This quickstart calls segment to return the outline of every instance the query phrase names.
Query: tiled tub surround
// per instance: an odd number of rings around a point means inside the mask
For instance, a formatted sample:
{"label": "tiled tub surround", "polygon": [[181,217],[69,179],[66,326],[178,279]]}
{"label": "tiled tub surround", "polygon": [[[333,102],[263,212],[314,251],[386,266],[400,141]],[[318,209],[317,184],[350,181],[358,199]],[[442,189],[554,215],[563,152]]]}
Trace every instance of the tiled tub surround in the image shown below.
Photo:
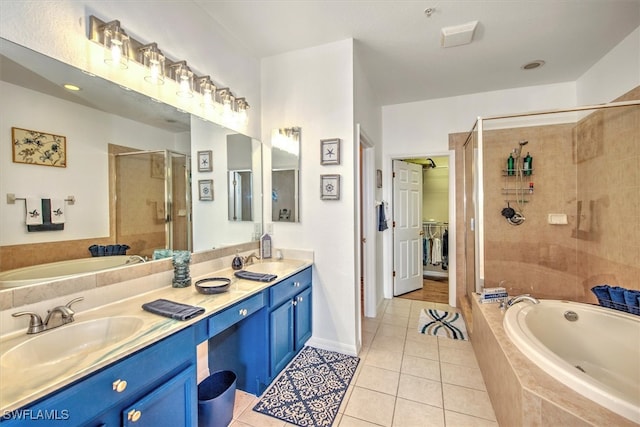
{"label": "tiled tub surround", "polygon": [[[33,337],[26,335],[26,319],[13,319],[10,313],[26,310],[33,310],[43,314],[47,308],[62,304],[77,296],[84,296],[85,300],[75,305],[77,323],[105,317],[135,316],[143,321],[143,325],[135,334],[113,346],[91,353],[80,359],[72,367],[59,372],[52,368],[42,369],[31,367],[27,370],[1,369],[0,374],[2,389],[0,396],[0,412],[17,409],[68,384],[193,324],[205,317],[217,312],[274,284],[242,280],[234,277],[230,266],[231,256],[195,263],[191,270],[193,280],[211,276],[232,278],[232,283],[228,292],[215,295],[204,295],[197,292],[194,286],[179,289],[170,287],[172,271],[165,271],[115,283],[107,287],[99,287],[61,296],[38,303],[1,311],[1,324],[11,323],[11,331],[4,331],[0,341],[0,354]],[[181,322],[142,311],[141,304],[161,298],[206,308],[204,314],[188,321]],[[291,276],[312,264],[312,255],[309,251],[282,251],[285,257],[280,266],[275,267],[273,273],[278,275],[278,280]],[[3,291],[3,293],[13,293],[19,290]],[[151,263],[146,266],[150,268],[156,263]],[[37,285],[42,288],[50,286]]]}
{"label": "tiled tub surround", "polygon": [[473,323],[474,327],[471,339],[480,368],[500,426],[548,426],[555,425],[588,426],[638,426],[635,423],[597,404],[562,384],[539,368],[517,349],[507,336],[503,327],[503,315],[497,304],[481,304],[475,296],[472,300]]}

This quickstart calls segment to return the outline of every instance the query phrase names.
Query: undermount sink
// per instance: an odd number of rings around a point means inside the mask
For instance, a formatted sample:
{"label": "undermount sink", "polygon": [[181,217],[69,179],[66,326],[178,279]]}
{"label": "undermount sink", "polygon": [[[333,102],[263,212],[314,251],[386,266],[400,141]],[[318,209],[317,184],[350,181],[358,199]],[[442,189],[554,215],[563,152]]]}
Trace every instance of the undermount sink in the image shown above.
{"label": "undermount sink", "polygon": [[280,260],[282,261],[263,261],[248,265],[244,267],[244,270],[251,272],[259,273],[263,273],[276,274],[281,270],[285,268],[298,267],[296,266],[301,265],[301,261]]}
{"label": "undermount sink", "polygon": [[143,321],[137,317],[129,316],[104,318],[65,325],[50,331],[45,331],[14,347],[1,356],[0,363],[3,369],[17,369],[47,367],[55,370],[64,369],[91,353],[101,349],[106,348],[126,339],[135,333],[142,327]]}

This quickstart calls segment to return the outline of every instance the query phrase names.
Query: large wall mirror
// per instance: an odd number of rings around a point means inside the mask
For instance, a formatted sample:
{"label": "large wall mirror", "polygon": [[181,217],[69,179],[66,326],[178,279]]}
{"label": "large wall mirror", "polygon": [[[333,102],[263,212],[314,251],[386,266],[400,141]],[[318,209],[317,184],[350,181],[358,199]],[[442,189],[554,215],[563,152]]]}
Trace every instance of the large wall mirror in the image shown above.
{"label": "large wall mirror", "polygon": [[298,126],[289,128],[274,129],[271,136],[272,150],[272,222],[300,222],[299,201],[300,156],[301,130]]}
{"label": "large wall mirror", "polygon": [[[172,248],[199,251],[251,241],[262,228],[261,143],[231,130],[188,114],[36,52],[0,38],[0,89],[4,101],[0,107],[0,243],[0,271],[36,264],[91,256],[88,247],[92,245],[124,244],[130,246],[127,255],[151,256],[155,248]],[[12,131],[14,127],[66,137],[66,167],[53,167],[13,162]],[[243,217],[241,225],[229,220],[227,182],[228,164],[227,151],[235,142],[252,148],[234,154],[233,162],[250,164],[251,199],[243,209],[252,213]],[[62,199],[74,195],[75,204],[66,206],[64,231],[28,232],[25,224],[26,204],[21,198]],[[206,172],[198,172],[196,157],[199,150],[212,151],[213,170]],[[199,180],[212,180],[213,200],[199,200],[197,184]],[[4,202],[9,193],[19,198],[15,203]],[[81,90],[69,91],[62,86],[68,82]]]}

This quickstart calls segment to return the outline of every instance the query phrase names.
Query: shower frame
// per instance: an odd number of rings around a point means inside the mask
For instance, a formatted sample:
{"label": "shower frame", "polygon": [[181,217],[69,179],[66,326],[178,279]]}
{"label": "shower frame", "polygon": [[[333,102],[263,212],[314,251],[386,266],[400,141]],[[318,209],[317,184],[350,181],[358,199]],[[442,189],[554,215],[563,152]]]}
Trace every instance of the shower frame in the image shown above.
{"label": "shower frame", "polygon": [[[136,156],[140,156],[144,155],[149,156],[150,163],[153,155],[161,155],[163,160],[163,165],[162,170],[164,177],[164,221],[165,249],[178,249],[192,251],[193,246],[192,237],[193,232],[192,227],[191,175],[191,155],[167,149],[162,150],[147,150],[115,153],[116,165],[119,157]],[[174,191],[173,180],[175,172],[173,166],[172,157],[183,157],[185,162],[184,175],[184,195],[186,225],[185,247],[175,248],[174,243],[176,238],[174,229],[175,219],[173,213],[175,196]],[[115,182],[115,188],[117,189],[119,184],[118,179],[120,178],[116,171]],[[115,203],[118,207],[118,195],[116,189]],[[119,236],[116,230],[116,238]]]}
{"label": "shower frame", "polygon": [[[465,246],[464,244],[465,258],[464,266],[465,278],[469,268],[467,254],[474,259],[473,271],[474,283],[473,290],[470,291],[470,283],[465,282],[465,294],[470,297],[471,292],[481,292],[484,286],[485,272],[485,258],[484,201],[484,159],[483,155],[484,143],[483,133],[486,127],[487,122],[508,119],[529,118],[537,116],[547,116],[557,114],[568,114],[573,113],[573,123],[577,123],[580,117],[577,113],[632,106],[640,106],[640,100],[632,100],[593,105],[500,115],[483,117],[479,116],[471,128],[463,145],[463,206]],[[469,238],[473,238],[473,255],[469,242]],[[471,189],[467,188],[467,178],[471,179]],[[565,120],[552,123],[572,123]],[[503,126],[495,129],[504,129],[510,126]],[[471,147],[471,154],[467,153],[468,147]],[[472,167],[466,166],[468,161]],[[470,221],[466,219],[472,214]],[[471,200],[468,198],[471,193]],[[471,159],[466,158],[470,155]]]}

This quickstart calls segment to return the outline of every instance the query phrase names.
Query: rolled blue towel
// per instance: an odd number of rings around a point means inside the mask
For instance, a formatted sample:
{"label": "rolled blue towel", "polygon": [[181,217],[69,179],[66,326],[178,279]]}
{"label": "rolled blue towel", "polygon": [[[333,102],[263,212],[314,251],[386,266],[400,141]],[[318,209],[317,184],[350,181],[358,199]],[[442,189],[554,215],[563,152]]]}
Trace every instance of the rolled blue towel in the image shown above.
{"label": "rolled blue towel", "polygon": [[624,292],[627,289],[617,286],[613,287],[609,287],[609,293],[612,302],[624,304],[625,303]]}
{"label": "rolled blue towel", "polygon": [[625,302],[628,306],[634,307],[638,307],[639,306],[638,299],[639,295],[640,297],[640,291],[634,290],[624,290],[623,294]]}
{"label": "rolled blue towel", "polygon": [[613,304],[611,304],[610,287],[609,285],[598,285],[591,288],[592,292],[596,295],[600,305],[604,307],[613,308]]}
{"label": "rolled blue towel", "polygon": [[640,295],[640,291],[636,290],[625,290],[623,294],[624,295],[625,303],[627,307],[629,312],[633,314],[640,314],[640,306],[639,301]]}
{"label": "rolled blue towel", "polygon": [[157,300],[143,304],[142,308],[146,311],[177,320],[187,320],[197,316],[205,312],[205,308],[175,302],[164,299],[159,299]]}
{"label": "rolled blue towel", "polygon": [[240,270],[236,272],[235,271],[234,275],[239,278],[243,279],[264,282],[270,282],[276,279],[278,275],[263,273],[259,273],[251,272],[244,270]]}

